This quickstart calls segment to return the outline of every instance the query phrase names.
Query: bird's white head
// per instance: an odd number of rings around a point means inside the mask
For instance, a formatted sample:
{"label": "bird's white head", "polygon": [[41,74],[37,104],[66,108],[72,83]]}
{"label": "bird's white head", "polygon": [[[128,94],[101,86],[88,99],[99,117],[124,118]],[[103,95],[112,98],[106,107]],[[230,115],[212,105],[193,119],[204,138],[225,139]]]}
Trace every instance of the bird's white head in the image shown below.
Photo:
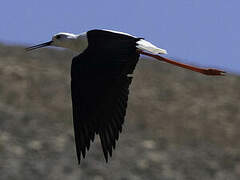
{"label": "bird's white head", "polygon": [[68,48],[72,46],[73,42],[77,39],[78,36],[74,34],[68,33],[59,33],[55,34],[52,38],[52,42],[51,44],[52,46],[61,47]]}
{"label": "bird's white head", "polygon": [[53,36],[51,41],[37,45],[26,48],[27,51],[33,50],[39,48],[48,46],[52,46],[66,48],[76,51],[81,52],[85,49],[87,48],[88,44],[86,33],[80,34],[81,35],[76,35],[71,33],[67,33],[61,32],[62,33],[58,33]]}

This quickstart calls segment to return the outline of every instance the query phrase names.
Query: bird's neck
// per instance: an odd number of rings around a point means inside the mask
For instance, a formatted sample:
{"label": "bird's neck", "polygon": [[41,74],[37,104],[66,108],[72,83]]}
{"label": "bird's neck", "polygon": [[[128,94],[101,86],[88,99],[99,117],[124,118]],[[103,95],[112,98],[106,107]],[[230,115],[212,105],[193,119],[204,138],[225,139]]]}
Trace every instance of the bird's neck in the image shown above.
{"label": "bird's neck", "polygon": [[85,33],[76,35],[75,34],[76,38],[74,44],[73,42],[74,46],[72,50],[76,51],[81,53],[82,52],[88,47],[88,42],[87,35],[88,34]]}

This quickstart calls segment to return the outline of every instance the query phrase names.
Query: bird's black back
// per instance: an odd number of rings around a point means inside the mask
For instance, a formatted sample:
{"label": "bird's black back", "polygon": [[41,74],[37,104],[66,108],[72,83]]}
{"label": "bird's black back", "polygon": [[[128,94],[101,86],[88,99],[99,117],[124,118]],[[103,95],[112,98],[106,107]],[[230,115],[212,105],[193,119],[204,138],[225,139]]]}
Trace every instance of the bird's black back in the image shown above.
{"label": "bird's black back", "polygon": [[86,150],[88,150],[90,146],[90,140],[94,140],[95,134],[99,134],[106,162],[108,159],[108,154],[111,156],[117,140],[122,129],[122,125],[125,117],[130,84],[133,79],[127,75],[132,74],[140,55],[136,51],[136,42],[140,39],[129,36],[101,30],[92,30],[87,33],[88,41],[88,48],[81,54],[75,57],[72,62],[72,68],[71,73],[72,81],[71,83],[72,95],[73,117],[77,155],[80,163],[81,155],[85,158]]}

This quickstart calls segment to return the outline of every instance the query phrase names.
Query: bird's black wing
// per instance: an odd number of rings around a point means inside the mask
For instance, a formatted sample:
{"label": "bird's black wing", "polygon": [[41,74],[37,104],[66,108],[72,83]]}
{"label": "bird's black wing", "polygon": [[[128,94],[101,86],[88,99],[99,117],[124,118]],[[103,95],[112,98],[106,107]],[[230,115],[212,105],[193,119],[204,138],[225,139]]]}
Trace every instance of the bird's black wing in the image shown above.
{"label": "bird's black wing", "polygon": [[[95,134],[99,134],[106,162],[108,161],[108,154],[111,156],[117,140],[122,129],[122,125],[125,117],[130,84],[133,78],[126,76],[132,73],[140,55],[136,51],[135,44],[138,39],[130,37],[120,36],[120,37],[116,35],[117,38],[112,38],[115,34],[110,33],[109,36],[105,34],[107,36],[97,36],[94,32],[88,32],[93,34],[88,34],[89,44],[88,48],[84,52],[73,59],[71,74],[72,80],[71,84],[72,94],[73,119],[77,154],[79,163],[82,155],[83,159],[90,146],[90,141],[94,141]],[[91,35],[96,35],[94,39]]]}

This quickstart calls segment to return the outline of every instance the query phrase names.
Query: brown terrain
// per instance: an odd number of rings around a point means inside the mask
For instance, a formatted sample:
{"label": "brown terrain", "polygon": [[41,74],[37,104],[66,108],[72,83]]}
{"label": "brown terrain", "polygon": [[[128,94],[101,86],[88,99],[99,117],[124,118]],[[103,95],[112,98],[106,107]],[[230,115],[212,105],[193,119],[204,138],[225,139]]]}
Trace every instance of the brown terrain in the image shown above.
{"label": "brown terrain", "polygon": [[78,166],[76,157],[72,123],[70,85],[70,73],[71,59],[75,55],[68,51],[49,49],[44,49],[26,53],[23,47],[0,45],[0,180],[96,180],[202,180],[238,180],[240,176],[240,93],[240,76],[229,74],[223,77],[209,77],[152,60],[141,59],[136,68],[130,94],[126,119],[123,130],[110,162],[106,165],[102,152],[98,137],[85,158]]}

